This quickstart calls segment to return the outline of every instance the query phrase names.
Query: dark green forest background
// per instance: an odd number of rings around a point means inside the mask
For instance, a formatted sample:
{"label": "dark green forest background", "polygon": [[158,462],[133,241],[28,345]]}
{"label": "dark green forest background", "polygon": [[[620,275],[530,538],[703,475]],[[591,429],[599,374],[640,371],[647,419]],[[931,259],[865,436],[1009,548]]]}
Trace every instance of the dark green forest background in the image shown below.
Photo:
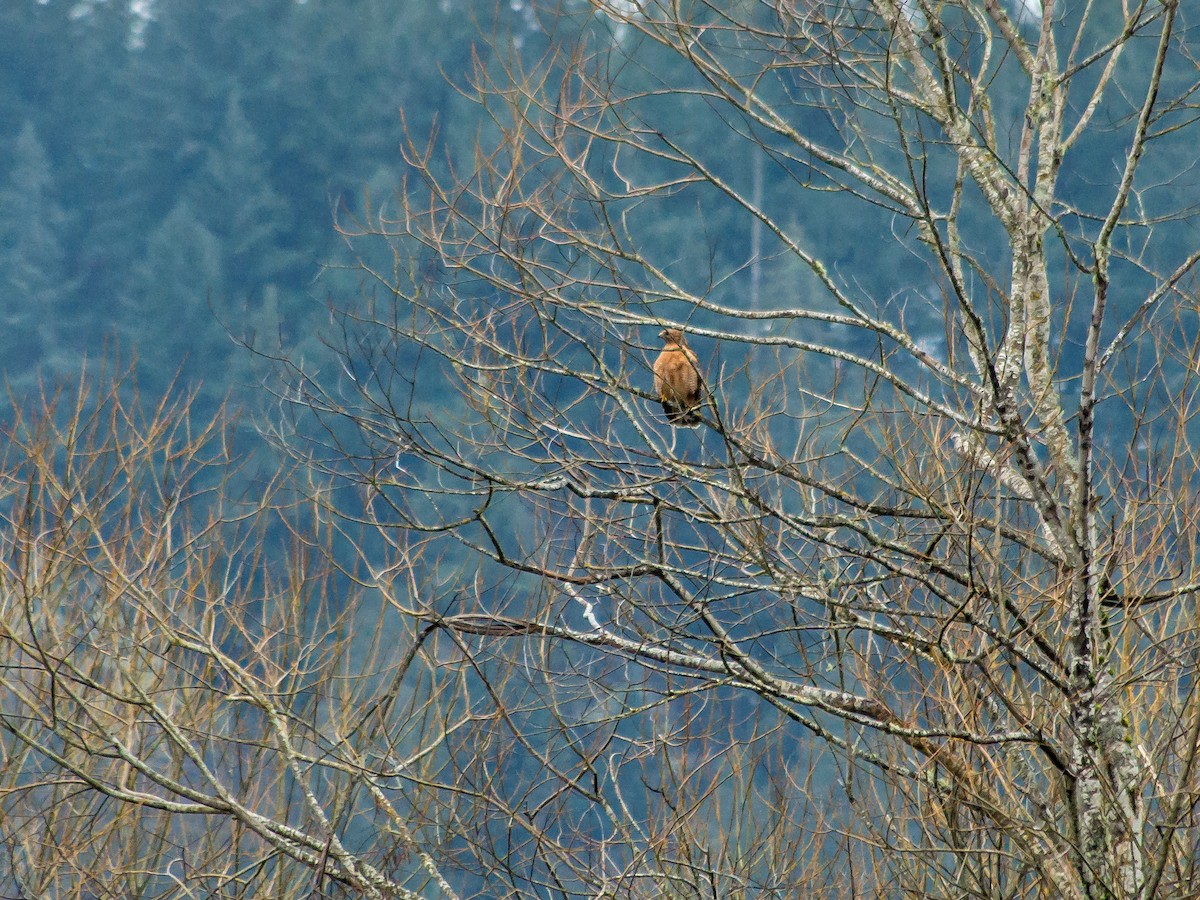
{"label": "dark green forest background", "polygon": [[[469,88],[474,65],[490,66],[496,53],[538,58],[556,27],[591,28],[599,40],[616,39],[582,4],[565,3],[563,19],[524,4],[434,0],[158,0],[131,5],[123,0],[9,0],[0,6],[0,368],[17,398],[44,383],[70,382],[87,360],[115,355],[137,364],[140,388],[151,397],[173,382],[198,391],[202,410],[229,396],[236,405],[252,407],[269,362],[240,346],[240,340],[291,356],[318,355],[330,304],[343,309],[374,288],[354,267],[355,254],[374,251],[339,234],[336,222],[352,222],[368,203],[384,209],[407,175],[401,151],[406,130],[420,144],[433,137],[442,154],[466,162],[495,125]],[[780,165],[761,172],[767,204],[781,204],[838,279],[882,303],[935,300],[938,291],[895,224],[828,191],[812,190],[801,176]],[[661,220],[640,223],[640,239],[675,249],[677,274],[696,291],[736,305],[808,294],[812,276],[790,259],[768,259],[751,272],[751,236],[729,206],[686,198],[654,206]],[[1096,186],[1116,180],[1131,122],[1113,120],[1099,130],[1106,139],[1078,148],[1067,185],[1083,207]],[[715,152],[730,144],[724,176],[745,188],[744,148],[721,117],[681,109],[691,140]],[[1191,147],[1180,139],[1144,163],[1142,204],[1156,204],[1155,172],[1184,170],[1172,156]],[[671,62],[631,45],[636,63],[620,77],[651,80]],[[1163,241],[1194,243],[1194,228],[1176,228],[1157,236],[1150,256],[1177,259],[1181,249]],[[1133,77],[1154,48],[1140,41],[1127,57]],[[935,313],[924,327],[932,346],[944,340],[944,325]],[[1193,190],[1195,170],[1187,184],[1164,178],[1159,193]],[[814,111],[804,113],[816,134],[830,126]],[[980,233],[976,253],[988,257],[989,235]]]}
{"label": "dark green forest background", "polygon": [[136,12],[121,0],[9,0],[0,6],[0,354],[4,376],[17,398],[44,383],[73,380],[86,361],[114,355],[136,364],[141,391],[152,395],[175,381],[197,390],[205,407],[227,396],[251,406],[264,361],[241,347],[235,337],[296,350],[320,330],[328,297],[360,290],[334,220],[355,215],[368,196],[384,199],[401,182],[403,125],[425,138],[435,125],[446,144],[469,152],[481,122],[480,110],[459,93],[475,53],[487,59],[489,34],[519,35],[534,25],[519,9],[457,2],[374,0],[217,0],[201,3],[158,0]]}
{"label": "dark green forest background", "polygon": [[[71,382],[87,359],[136,360],[141,389],[152,397],[173,382],[198,391],[203,408],[230,396],[238,406],[253,406],[265,365],[237,339],[316,358],[330,303],[343,308],[370,288],[353,267],[364,246],[343,238],[335,227],[371,203],[385,205],[407,175],[400,150],[405,128],[421,143],[436,130],[439,153],[468,162],[477,139],[493,127],[484,108],[470,98],[470,71],[499,52],[537,58],[557,20],[524,4],[433,0],[154,0],[131,5],[123,0],[9,0],[0,6],[0,367],[18,398],[42,383]],[[903,235],[833,193],[808,190],[780,166],[762,172],[766,197],[792,206],[791,218],[843,281],[879,302],[906,301],[903,292],[937,295]],[[751,273],[751,237],[716,203],[701,209],[689,198],[655,206],[663,220],[642,223],[642,239],[678,249],[677,270],[699,292],[744,305],[808,292],[810,275],[790,259],[766,260]],[[1084,205],[1097,183],[1116,180],[1130,122],[1110,121],[1104,137],[1076,150],[1073,190]],[[739,143],[721,117],[686,112],[695,143],[717,151],[731,143],[726,175],[736,184],[749,184]],[[1156,167],[1177,172],[1169,152],[1159,152],[1144,165],[1145,184],[1153,186]],[[1153,48],[1147,43],[1128,56],[1133,74]],[[943,341],[943,324],[934,317],[926,329],[930,343]],[[643,58],[635,79],[671,62]],[[1181,249],[1156,243],[1152,256],[1175,259]],[[583,5],[565,4],[578,29]],[[979,233],[977,252],[987,255],[988,235]],[[1171,239],[1191,240],[1188,229],[1173,229]],[[814,112],[812,128],[830,127]]]}
{"label": "dark green forest background", "polygon": [[[228,397],[238,406],[253,407],[270,362],[239,345],[243,342],[296,357],[321,355],[319,336],[329,324],[329,306],[344,308],[375,288],[354,267],[355,254],[377,250],[339,235],[336,222],[352,222],[368,203],[384,209],[406,176],[401,147],[406,132],[420,144],[432,138],[442,155],[467,161],[495,124],[470,91],[472,68],[492,65],[495,53],[538,58],[556,27],[591,28],[601,41],[615,39],[608,24],[567,3],[562,18],[518,4],[452,0],[211,0],[156,0],[133,9],[123,0],[10,0],[0,6],[0,356],[7,383],[18,399],[42,384],[71,382],[88,360],[117,357],[137,365],[139,387],[150,398],[172,384],[197,392],[201,412]],[[671,248],[681,280],[726,302],[749,303],[751,238],[731,207],[690,197],[660,205],[660,220],[641,223],[641,239]],[[766,194],[795,207],[791,217],[843,274],[885,297],[900,272],[910,284],[922,277],[904,241],[887,241],[888,223],[871,221],[881,240],[862,240],[864,220],[837,216],[837,195],[807,190],[797,175],[782,168],[765,172]],[[729,178],[748,185],[751,173],[737,170],[745,151],[723,120],[680,109],[692,139],[716,151],[729,144]],[[787,260],[766,260],[754,276],[757,291],[790,298],[807,286],[811,275]],[[652,84],[656,68],[679,63],[646,57],[621,76]]]}

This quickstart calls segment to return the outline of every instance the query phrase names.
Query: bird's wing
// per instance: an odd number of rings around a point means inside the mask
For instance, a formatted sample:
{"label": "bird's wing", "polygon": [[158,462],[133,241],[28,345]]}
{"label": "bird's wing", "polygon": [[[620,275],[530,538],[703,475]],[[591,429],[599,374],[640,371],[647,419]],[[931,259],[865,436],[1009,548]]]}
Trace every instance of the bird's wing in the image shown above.
{"label": "bird's wing", "polygon": [[699,403],[701,396],[701,380],[699,372],[698,360],[695,353],[689,348],[685,348],[684,352],[685,360],[684,368],[687,372],[683,375],[681,387],[686,388],[682,393],[691,404]]}

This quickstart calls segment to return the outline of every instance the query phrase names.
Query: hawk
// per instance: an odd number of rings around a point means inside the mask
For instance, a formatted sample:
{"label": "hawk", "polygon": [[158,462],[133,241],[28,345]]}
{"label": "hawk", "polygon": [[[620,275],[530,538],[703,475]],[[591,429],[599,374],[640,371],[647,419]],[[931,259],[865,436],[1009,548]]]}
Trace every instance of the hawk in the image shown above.
{"label": "hawk", "polygon": [[697,426],[702,421],[696,411],[702,401],[702,389],[696,354],[687,346],[682,330],[665,329],[658,335],[665,341],[665,346],[653,365],[655,391],[660,399],[668,422],[674,426]]}

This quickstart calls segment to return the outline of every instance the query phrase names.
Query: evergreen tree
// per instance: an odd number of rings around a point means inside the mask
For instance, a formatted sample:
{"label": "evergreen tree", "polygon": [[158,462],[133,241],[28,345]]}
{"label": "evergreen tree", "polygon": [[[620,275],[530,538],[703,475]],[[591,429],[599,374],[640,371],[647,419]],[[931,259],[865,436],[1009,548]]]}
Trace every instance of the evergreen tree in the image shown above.
{"label": "evergreen tree", "polygon": [[181,200],[150,235],[143,260],[136,266],[125,305],[122,326],[123,342],[135,351],[145,374],[143,387],[164,383],[179,373],[195,376],[220,372],[221,361],[232,350],[210,307],[210,298],[221,296],[225,288],[222,242],[201,222],[187,200]]}
{"label": "evergreen tree", "polygon": [[19,379],[40,362],[48,363],[52,372],[72,370],[79,343],[72,339],[63,313],[70,311],[70,299],[75,286],[69,277],[61,234],[68,218],[55,193],[52,165],[32,123],[26,122],[15,141],[12,170],[0,193],[0,312],[3,324],[0,348],[9,377]]}
{"label": "evergreen tree", "polygon": [[127,3],[95,2],[64,26],[76,50],[71,77],[78,98],[70,116],[55,115],[60,124],[69,124],[69,131],[63,135],[62,184],[77,213],[74,260],[86,295],[107,300],[119,296],[126,284],[133,264],[140,258],[150,226],[165,214],[178,196],[178,171],[175,148],[182,145],[165,109],[173,105],[172,99],[162,96],[162,84],[171,79],[169,71],[147,69],[144,52],[136,47],[135,35],[140,20],[131,14]]}
{"label": "evergreen tree", "polygon": [[263,286],[284,276],[296,261],[296,254],[283,246],[284,234],[288,231],[289,209],[283,198],[272,188],[267,150],[242,108],[239,93],[235,89],[228,98],[224,120],[215,141],[210,144],[201,174],[192,186],[195,207],[204,223],[223,245],[230,288],[237,293],[260,291]]}

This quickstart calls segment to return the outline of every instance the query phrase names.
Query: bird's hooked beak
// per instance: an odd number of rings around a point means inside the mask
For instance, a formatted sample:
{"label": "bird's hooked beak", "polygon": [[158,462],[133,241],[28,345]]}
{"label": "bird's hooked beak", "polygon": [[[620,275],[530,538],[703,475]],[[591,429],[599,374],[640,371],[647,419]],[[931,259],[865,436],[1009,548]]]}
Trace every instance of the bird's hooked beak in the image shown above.
{"label": "bird's hooked beak", "polygon": [[658,333],[658,337],[663,340],[666,340],[668,336],[668,329],[664,329]]}

